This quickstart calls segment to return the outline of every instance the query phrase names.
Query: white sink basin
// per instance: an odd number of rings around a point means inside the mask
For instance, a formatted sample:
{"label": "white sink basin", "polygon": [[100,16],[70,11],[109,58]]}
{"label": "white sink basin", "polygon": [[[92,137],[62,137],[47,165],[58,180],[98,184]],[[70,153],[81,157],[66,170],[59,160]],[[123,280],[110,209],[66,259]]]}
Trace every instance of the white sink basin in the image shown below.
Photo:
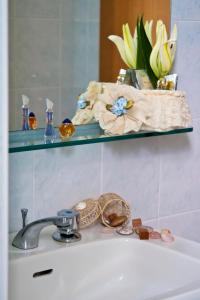
{"label": "white sink basin", "polygon": [[[49,232],[41,239],[40,247],[36,250],[28,251],[23,251],[15,249],[11,247],[10,264],[10,291],[9,300],[101,300],[105,299],[114,300],[150,300],[173,299],[200,299],[200,245],[192,242],[177,238],[175,243],[168,246],[160,242],[141,241],[133,237],[126,238],[114,235],[104,235],[88,231],[83,232],[82,241],[72,245],[65,245],[52,241]],[[34,274],[43,271],[47,271],[41,276],[32,277]]]}

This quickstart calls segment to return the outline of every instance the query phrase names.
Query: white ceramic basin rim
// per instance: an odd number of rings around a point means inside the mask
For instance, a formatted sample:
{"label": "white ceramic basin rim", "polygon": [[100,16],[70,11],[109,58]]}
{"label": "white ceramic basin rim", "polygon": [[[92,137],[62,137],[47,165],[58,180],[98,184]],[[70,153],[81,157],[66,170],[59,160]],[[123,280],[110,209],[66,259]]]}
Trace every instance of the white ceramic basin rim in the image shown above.
{"label": "white ceramic basin rim", "polygon": [[[173,299],[200,299],[200,260],[170,249],[154,244],[132,238],[115,237],[105,240],[99,240],[89,243],[84,243],[71,247],[64,247],[51,252],[30,256],[17,260],[12,260],[10,264],[10,279],[11,287],[9,300],[47,300],[100,300],[104,299],[117,300],[150,300]],[[53,270],[50,272],[34,278],[33,274],[47,270]],[[191,294],[197,293],[199,298],[182,298]]]}

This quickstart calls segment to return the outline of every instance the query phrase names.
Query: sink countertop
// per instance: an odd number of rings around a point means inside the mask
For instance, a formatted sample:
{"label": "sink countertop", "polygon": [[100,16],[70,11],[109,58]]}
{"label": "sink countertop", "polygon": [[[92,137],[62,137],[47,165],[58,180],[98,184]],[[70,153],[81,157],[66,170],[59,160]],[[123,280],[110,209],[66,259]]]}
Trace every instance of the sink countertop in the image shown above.
{"label": "sink countertop", "polygon": [[[50,226],[46,228],[41,232],[39,242],[39,247],[34,249],[28,250],[21,250],[16,248],[12,246],[12,241],[15,235],[14,233],[9,235],[9,258],[11,262],[27,257],[34,256],[38,254],[44,254],[48,252],[54,251],[58,251],[65,248],[72,247],[78,247],[81,245],[86,244],[93,241],[110,239],[125,238],[138,239],[137,235],[135,234],[127,236],[118,235],[115,230],[109,232],[105,232],[106,228],[99,224],[95,225],[86,229],[80,230],[82,237],[81,241],[73,243],[68,244],[57,242],[52,239],[52,233],[56,230],[56,226]],[[171,243],[166,243],[159,240],[141,240],[140,243],[152,243],[157,245],[161,247],[168,248],[169,250],[178,252],[191,257],[196,258],[200,260],[200,243],[199,243],[179,237],[175,236],[175,241]]]}

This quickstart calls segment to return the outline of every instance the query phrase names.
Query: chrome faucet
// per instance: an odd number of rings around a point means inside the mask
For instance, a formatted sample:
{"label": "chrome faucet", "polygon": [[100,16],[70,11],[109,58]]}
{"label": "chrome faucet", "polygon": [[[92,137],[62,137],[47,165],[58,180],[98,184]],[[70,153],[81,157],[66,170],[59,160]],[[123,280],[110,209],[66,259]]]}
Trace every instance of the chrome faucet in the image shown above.
{"label": "chrome faucet", "polygon": [[62,210],[57,213],[57,216],[41,219],[35,221],[25,225],[25,222],[28,210],[26,209],[22,209],[23,228],[18,232],[14,239],[12,243],[13,246],[24,250],[32,249],[38,247],[40,233],[43,228],[50,225],[54,225],[57,226],[57,231],[53,233],[52,238],[57,241],[68,243],[77,241],[81,239],[81,235],[78,231],[79,225],[79,213],[73,210]]}

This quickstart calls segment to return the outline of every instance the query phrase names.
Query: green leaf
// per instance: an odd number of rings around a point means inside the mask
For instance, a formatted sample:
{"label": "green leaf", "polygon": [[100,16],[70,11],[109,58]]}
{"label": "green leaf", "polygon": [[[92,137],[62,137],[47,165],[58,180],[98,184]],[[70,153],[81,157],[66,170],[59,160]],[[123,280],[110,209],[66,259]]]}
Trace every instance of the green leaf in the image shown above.
{"label": "green leaf", "polygon": [[152,47],[147,36],[144,28],[143,17],[142,17],[139,22],[138,30],[139,28],[138,40],[141,45],[141,50],[144,62],[144,69],[145,69],[154,88],[156,88],[158,79],[155,75],[150,65],[150,56],[152,49]]}
{"label": "green leaf", "polygon": [[140,23],[141,23],[139,19],[137,19],[137,54],[136,65],[136,69],[145,69],[145,65],[144,60],[142,48],[143,47],[141,38],[140,29]]}

